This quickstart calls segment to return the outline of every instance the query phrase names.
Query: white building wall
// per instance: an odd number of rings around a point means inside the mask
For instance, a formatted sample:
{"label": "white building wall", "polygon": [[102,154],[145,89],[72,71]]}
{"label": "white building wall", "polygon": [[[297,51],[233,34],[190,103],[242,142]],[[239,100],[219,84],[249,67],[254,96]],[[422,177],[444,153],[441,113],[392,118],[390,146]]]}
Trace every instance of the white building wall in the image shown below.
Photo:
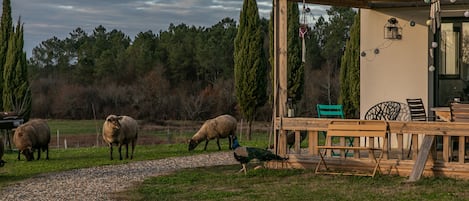
{"label": "white building wall", "polygon": [[[363,120],[369,108],[380,102],[387,101],[394,101],[406,103],[406,98],[422,98],[428,111],[429,83],[429,78],[433,72],[429,72],[428,68],[429,66],[428,58],[429,54],[429,31],[426,21],[428,18],[428,9],[414,10],[417,8],[407,9],[402,9],[375,10],[361,9],[361,24],[360,51],[367,55],[360,58],[360,115]],[[384,27],[390,17],[396,18],[402,28],[402,39],[398,40],[384,39]],[[404,147],[408,147],[410,143],[410,135],[404,135]],[[391,135],[392,145],[397,145],[397,139],[395,135]],[[404,115],[401,120],[408,120],[408,116]],[[416,22],[415,26],[410,26],[410,21]],[[375,50],[380,51],[375,53]]]}
{"label": "white building wall", "polygon": [[[428,110],[428,83],[429,73],[434,73],[428,71],[429,41],[429,35],[428,28],[425,23],[428,18],[428,9],[414,10],[417,8],[407,9],[401,9],[375,10],[361,9],[361,31],[360,46],[361,52],[365,52],[367,56],[362,56],[360,60],[360,114],[362,118],[370,107],[382,101],[395,101],[405,103],[407,98],[422,98]],[[384,39],[384,27],[390,17],[395,17],[402,28],[402,39],[398,40]],[[416,21],[416,26],[410,26],[410,20]],[[373,51],[379,50],[377,54]]]}

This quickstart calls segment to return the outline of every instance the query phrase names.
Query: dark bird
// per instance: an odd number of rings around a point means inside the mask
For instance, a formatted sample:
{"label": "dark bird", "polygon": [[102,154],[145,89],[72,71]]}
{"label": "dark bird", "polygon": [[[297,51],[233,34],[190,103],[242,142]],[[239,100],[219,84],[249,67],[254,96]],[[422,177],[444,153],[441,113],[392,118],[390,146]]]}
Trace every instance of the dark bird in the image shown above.
{"label": "dark bird", "polygon": [[[287,144],[288,144],[290,149],[292,148],[295,143],[295,132],[289,131],[287,134]],[[305,131],[300,131],[300,145],[301,143],[307,136],[307,132]]]}
{"label": "dark bird", "polygon": [[288,158],[285,158],[275,154],[270,151],[264,149],[253,147],[248,147],[240,146],[240,145],[236,136],[233,139],[234,158],[239,162],[241,163],[242,167],[242,169],[238,172],[244,171],[245,175],[246,173],[246,164],[250,162],[250,161],[254,159],[258,159],[259,161],[284,160],[288,160]]}

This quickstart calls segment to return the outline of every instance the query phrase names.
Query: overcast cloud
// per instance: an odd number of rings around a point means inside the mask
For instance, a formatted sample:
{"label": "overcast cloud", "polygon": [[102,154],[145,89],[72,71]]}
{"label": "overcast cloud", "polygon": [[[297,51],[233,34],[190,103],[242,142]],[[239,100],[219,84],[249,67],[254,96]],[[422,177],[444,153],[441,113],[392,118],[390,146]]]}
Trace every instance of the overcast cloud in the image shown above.
{"label": "overcast cloud", "polygon": [[[116,29],[121,31],[127,35],[133,40],[136,34],[150,30],[157,34],[160,30],[167,30],[170,23],[177,24],[185,23],[186,25],[195,26],[209,27],[215,24],[225,17],[229,17],[238,21],[239,17],[239,13],[243,2],[242,0],[180,0],[176,1],[164,0],[68,0],[11,0],[12,16],[16,27],[16,22],[19,16],[24,24],[24,35],[25,45],[24,49],[29,57],[33,48],[37,46],[42,42],[55,36],[60,39],[66,39],[72,31],[79,27],[86,31],[89,35],[97,26],[102,25],[109,31]],[[261,17],[269,18],[271,9],[271,0],[257,0],[259,11]],[[308,16],[309,19],[315,16],[324,15],[327,7],[309,5],[312,11]]]}

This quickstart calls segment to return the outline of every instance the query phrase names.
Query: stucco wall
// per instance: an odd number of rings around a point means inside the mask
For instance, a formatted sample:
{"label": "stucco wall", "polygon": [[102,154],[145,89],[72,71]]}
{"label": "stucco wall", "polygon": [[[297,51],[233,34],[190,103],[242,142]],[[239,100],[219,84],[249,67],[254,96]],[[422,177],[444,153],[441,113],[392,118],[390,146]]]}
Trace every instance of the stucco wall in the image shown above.
{"label": "stucco wall", "polygon": [[[365,52],[367,56],[362,56],[360,60],[360,112],[362,119],[370,107],[380,102],[390,100],[405,103],[407,98],[422,98],[428,110],[428,99],[429,95],[428,91],[429,75],[434,72],[428,72],[429,38],[428,28],[425,23],[428,17],[428,9],[423,9],[416,11],[414,7],[413,9],[375,10],[361,9],[361,29],[360,46],[361,52]],[[390,17],[395,17],[402,28],[402,39],[398,40],[384,39],[384,27]],[[416,21],[416,26],[410,26],[410,20]],[[375,49],[380,50],[377,55],[374,51]]]}

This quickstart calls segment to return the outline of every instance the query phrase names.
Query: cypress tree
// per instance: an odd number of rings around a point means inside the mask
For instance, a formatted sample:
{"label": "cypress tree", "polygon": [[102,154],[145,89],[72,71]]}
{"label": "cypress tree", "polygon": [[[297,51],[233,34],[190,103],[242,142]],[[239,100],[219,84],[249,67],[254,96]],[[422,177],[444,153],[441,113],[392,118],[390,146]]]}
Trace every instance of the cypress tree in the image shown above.
{"label": "cypress tree", "polygon": [[243,0],[243,7],[240,13],[240,17],[238,31],[234,43],[234,67],[235,89],[240,111],[248,122],[248,139],[251,140],[251,126],[255,116],[257,108],[262,106],[267,102],[266,88],[267,82],[266,77],[267,69],[263,49],[263,32],[259,16],[257,4],[255,0]]}
{"label": "cypress tree", "polygon": [[350,30],[350,37],[346,44],[346,48],[342,59],[340,71],[340,90],[339,103],[344,106],[344,113],[347,118],[359,118],[360,96],[360,54],[359,50],[360,40],[359,42],[360,34],[360,15],[359,13],[355,15],[354,22]]}
{"label": "cypress tree", "polygon": [[[3,72],[7,54],[10,35],[13,29],[12,24],[11,9],[11,5],[10,0],[3,0],[2,9],[2,15],[0,23],[0,72]],[[0,111],[4,111],[2,99],[0,99]],[[2,76],[0,76],[0,86],[3,86],[4,81]],[[3,94],[3,87],[0,87],[0,94]]]}
{"label": "cypress tree", "polygon": [[298,3],[293,2],[289,2],[288,5],[287,16],[288,14],[287,30],[287,34],[288,38],[287,43],[288,47],[287,67],[288,77],[288,97],[293,99],[295,101],[301,100],[302,95],[303,91],[304,81],[304,65],[301,60],[302,54],[301,39],[299,36],[299,29],[300,25]]}
{"label": "cypress tree", "polygon": [[3,78],[4,82],[3,87],[3,107],[5,111],[15,111],[27,121],[29,118],[31,107],[31,93],[28,78],[26,56],[26,54],[23,50],[24,43],[23,34],[23,27],[19,18],[15,32],[10,33],[10,38],[8,42],[8,48],[5,65],[4,64]]}

